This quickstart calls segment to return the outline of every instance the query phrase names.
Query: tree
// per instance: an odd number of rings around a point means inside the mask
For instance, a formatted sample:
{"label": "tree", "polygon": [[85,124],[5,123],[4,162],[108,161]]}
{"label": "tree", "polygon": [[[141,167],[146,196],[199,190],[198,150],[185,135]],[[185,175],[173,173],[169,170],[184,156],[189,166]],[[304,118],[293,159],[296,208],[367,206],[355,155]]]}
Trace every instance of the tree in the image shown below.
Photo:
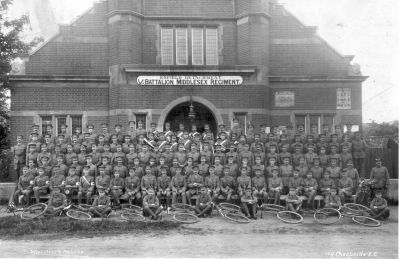
{"label": "tree", "polygon": [[25,42],[22,38],[21,34],[23,31],[30,23],[29,17],[25,15],[15,19],[10,19],[7,15],[7,11],[12,4],[13,0],[0,0],[0,123],[0,149],[8,148],[7,135],[9,131],[9,127],[8,123],[9,113],[8,101],[9,97],[9,75],[12,69],[12,62],[18,57],[25,55],[34,47],[44,39],[36,37],[31,42]]}

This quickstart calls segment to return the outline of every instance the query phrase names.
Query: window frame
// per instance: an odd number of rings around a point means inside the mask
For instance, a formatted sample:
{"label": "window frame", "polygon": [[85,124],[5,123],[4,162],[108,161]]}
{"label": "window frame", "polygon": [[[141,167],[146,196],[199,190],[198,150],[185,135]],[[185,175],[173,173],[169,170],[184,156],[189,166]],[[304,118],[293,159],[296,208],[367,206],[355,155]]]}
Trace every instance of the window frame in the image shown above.
{"label": "window frame", "polygon": [[[241,122],[242,121],[240,116],[243,116],[244,118],[243,126],[244,134],[245,136],[247,132],[248,122],[248,112],[234,112],[233,114],[233,118],[237,118]],[[243,125],[240,123],[240,127],[241,126]],[[238,135],[237,137],[239,137]]]}
{"label": "window frame", "polygon": [[148,121],[148,113],[143,113],[137,112],[139,113],[134,113],[134,115],[136,123],[136,130],[138,127],[138,121],[141,119],[138,119],[138,116],[144,116],[145,118],[145,122],[143,123],[143,127],[146,132],[149,128]]}
{"label": "window frame", "polygon": [[67,127],[67,133],[71,135],[73,134],[73,121],[72,117],[80,117],[81,119],[81,127],[83,127],[83,115],[79,114],[60,114],[52,115],[44,114],[40,114],[39,117],[39,125],[40,127],[39,132],[45,132],[46,129],[42,127],[50,124],[43,125],[43,117],[51,117],[51,124],[53,127],[52,135],[54,135],[58,136],[59,132],[59,128],[58,121],[59,118],[65,118],[66,123]]}
{"label": "window frame", "polygon": [[[174,29],[175,39],[175,47],[174,45],[175,51],[175,64],[178,66],[182,66],[187,65],[189,64],[188,55],[188,29],[190,28],[186,27],[177,27]],[[180,30],[185,32],[185,63],[179,63],[179,57],[178,41],[178,33],[176,33]]]}
{"label": "window frame", "polygon": [[[218,66],[219,64],[219,32],[217,27],[205,27],[205,59],[206,61],[205,65],[210,66]],[[209,44],[208,43],[208,31],[210,31],[212,30],[216,31],[216,41],[215,54],[216,63],[212,64],[209,64],[208,62],[210,58],[208,58],[209,53],[208,49],[208,45],[211,45]]]}
{"label": "window frame", "polygon": [[[191,27],[191,64],[194,66],[200,66],[204,65],[204,58],[205,60],[204,54],[205,56],[204,49],[204,39],[205,41],[204,32],[204,27]],[[194,32],[195,30],[199,30],[202,32],[198,35],[201,35],[201,40],[198,42],[201,42],[201,47],[200,45],[201,53],[201,63],[199,64],[194,64]]]}

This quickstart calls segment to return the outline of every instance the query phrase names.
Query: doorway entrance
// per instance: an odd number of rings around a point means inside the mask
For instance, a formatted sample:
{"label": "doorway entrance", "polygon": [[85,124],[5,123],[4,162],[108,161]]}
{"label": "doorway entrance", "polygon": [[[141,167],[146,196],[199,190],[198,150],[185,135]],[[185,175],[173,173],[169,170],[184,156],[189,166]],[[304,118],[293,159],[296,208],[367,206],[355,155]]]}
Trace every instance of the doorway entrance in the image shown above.
{"label": "doorway entrance", "polygon": [[189,119],[188,115],[189,111],[190,102],[183,102],[174,107],[168,114],[166,118],[165,122],[170,122],[171,126],[171,130],[175,132],[179,130],[179,124],[183,123],[186,131],[191,132],[191,127],[194,123],[197,127],[197,131],[201,133],[204,132],[204,125],[208,123],[210,125],[210,129],[215,135],[217,128],[217,123],[214,116],[209,108],[202,104],[198,102],[193,102],[195,115],[195,119],[193,120]]}

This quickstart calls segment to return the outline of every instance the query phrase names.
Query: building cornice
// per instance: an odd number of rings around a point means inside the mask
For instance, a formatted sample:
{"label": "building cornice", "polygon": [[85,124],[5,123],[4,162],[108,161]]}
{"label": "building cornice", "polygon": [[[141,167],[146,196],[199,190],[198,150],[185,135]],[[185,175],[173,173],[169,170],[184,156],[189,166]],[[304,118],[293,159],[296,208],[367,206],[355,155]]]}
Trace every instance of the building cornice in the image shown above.
{"label": "building cornice", "polygon": [[269,76],[269,81],[272,82],[361,82],[365,81],[368,77],[369,76],[356,76],[336,77],[332,77],[312,76]]}
{"label": "building cornice", "polygon": [[110,78],[109,76],[93,76],[71,75],[50,75],[52,76],[44,75],[13,75],[8,79],[12,82],[66,82],[89,82],[87,83],[96,82],[109,82]]}
{"label": "building cornice", "polygon": [[125,64],[120,67],[127,73],[232,73],[230,74],[239,73],[256,73],[256,66],[239,66],[241,65],[235,66],[173,66],[151,65],[141,65]]}

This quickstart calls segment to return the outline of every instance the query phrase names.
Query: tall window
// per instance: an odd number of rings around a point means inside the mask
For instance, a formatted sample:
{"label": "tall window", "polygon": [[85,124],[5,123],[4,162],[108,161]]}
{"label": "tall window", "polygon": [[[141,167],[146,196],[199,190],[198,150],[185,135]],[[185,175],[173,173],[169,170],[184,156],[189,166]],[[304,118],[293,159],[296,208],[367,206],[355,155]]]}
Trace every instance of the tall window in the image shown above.
{"label": "tall window", "polygon": [[[207,28],[204,26],[198,26],[194,27],[161,27],[161,64],[164,65],[209,65],[218,65],[218,56],[219,52],[218,47],[218,28]],[[191,52],[189,56],[189,46],[191,46]],[[187,36],[191,34],[191,37]]]}
{"label": "tall window", "polygon": [[187,65],[188,63],[187,41],[187,28],[176,28],[176,64],[179,65]]}
{"label": "tall window", "polygon": [[71,134],[75,131],[76,127],[82,127],[82,116],[80,115],[44,115],[40,117],[41,121],[40,125],[42,126],[41,132],[44,133],[46,132],[46,126],[49,125],[53,125],[53,134],[59,134],[61,131],[61,125],[65,124],[67,127],[67,131],[70,135]]}
{"label": "tall window", "polygon": [[147,130],[147,114],[135,114],[136,120],[136,128],[138,125],[138,121],[142,121],[143,123],[143,129]]}
{"label": "tall window", "polygon": [[333,131],[334,125],[334,115],[332,114],[302,114],[298,115],[295,115],[295,120],[296,130],[298,126],[299,125],[303,124],[305,128],[305,132],[309,133],[312,125],[317,125],[318,131],[320,134],[322,131],[322,125],[324,124],[328,124],[331,132],[332,129]]}
{"label": "tall window", "polygon": [[246,134],[247,126],[248,126],[247,121],[247,113],[234,113],[234,117],[238,119],[239,120],[239,124],[240,128],[244,131],[244,134]]}
{"label": "tall window", "polygon": [[209,65],[218,65],[218,45],[217,28],[207,28],[206,31],[206,64]]}
{"label": "tall window", "polygon": [[173,65],[173,55],[174,57],[173,48],[173,28],[162,28],[161,33],[161,43],[162,47],[161,51],[162,59],[162,64],[165,65]]}
{"label": "tall window", "polygon": [[203,28],[192,28],[192,64],[195,65],[203,65]]}

